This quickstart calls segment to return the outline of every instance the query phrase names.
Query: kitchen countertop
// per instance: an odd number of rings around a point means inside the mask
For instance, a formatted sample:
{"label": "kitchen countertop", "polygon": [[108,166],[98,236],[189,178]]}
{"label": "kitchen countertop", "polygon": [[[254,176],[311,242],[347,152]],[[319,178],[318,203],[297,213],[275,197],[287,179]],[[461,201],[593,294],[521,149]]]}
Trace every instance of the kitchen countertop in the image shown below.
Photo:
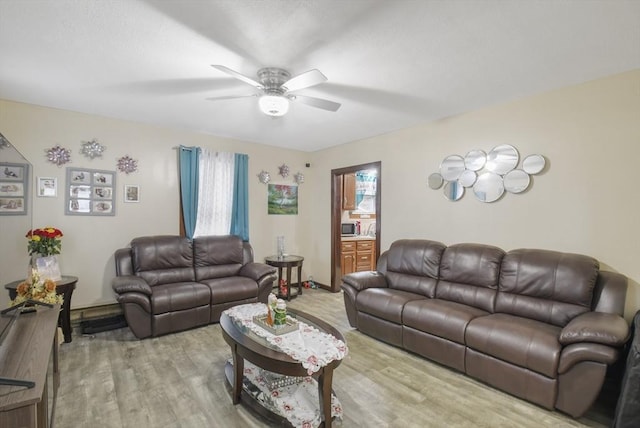
{"label": "kitchen countertop", "polygon": [[342,236],[341,239],[342,242],[351,241],[359,241],[368,240],[375,241],[376,237],[375,236],[361,235],[359,236]]}

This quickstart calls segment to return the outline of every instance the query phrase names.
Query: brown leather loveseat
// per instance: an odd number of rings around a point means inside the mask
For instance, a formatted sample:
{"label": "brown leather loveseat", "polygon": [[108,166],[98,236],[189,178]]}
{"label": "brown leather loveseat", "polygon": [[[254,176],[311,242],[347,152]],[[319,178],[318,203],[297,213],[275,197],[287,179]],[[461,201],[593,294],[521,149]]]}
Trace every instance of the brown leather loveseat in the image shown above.
{"label": "brown leather loveseat", "polygon": [[616,361],[629,335],[629,326],[622,317],[628,281],[624,275],[600,270],[598,261],[588,256],[543,250],[521,249],[506,252],[497,247],[467,243],[448,246],[430,240],[398,240],[379,259],[376,272],[358,272],[344,276],[341,282],[349,323],[364,333],[455,369],[495,387],[549,409],[557,409],[577,418],[589,409],[601,389],[608,366]]}
{"label": "brown leather loveseat", "polygon": [[219,321],[222,311],[236,305],[260,301],[265,303],[277,277],[275,268],[262,263],[253,263],[253,251],[249,243],[236,236],[208,236],[196,238],[192,241],[180,236],[151,236],[132,239],[129,248],[120,249],[115,252],[116,275],[112,282],[112,288],[116,293],[131,331],[139,338],[161,335]]}

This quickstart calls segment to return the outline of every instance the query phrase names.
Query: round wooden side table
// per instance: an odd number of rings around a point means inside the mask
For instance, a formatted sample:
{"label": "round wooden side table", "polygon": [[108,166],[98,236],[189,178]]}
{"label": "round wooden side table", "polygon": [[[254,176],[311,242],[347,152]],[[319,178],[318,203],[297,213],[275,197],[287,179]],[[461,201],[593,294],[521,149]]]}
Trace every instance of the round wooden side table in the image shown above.
{"label": "round wooden side table", "polygon": [[[295,255],[290,255],[279,257],[275,255],[273,256],[269,256],[265,258],[265,263],[278,268],[278,297],[283,299],[290,300],[302,294],[302,280],[301,282],[302,266],[304,257]],[[293,267],[297,267],[297,293],[293,295],[291,293],[291,275]],[[283,268],[286,268],[286,276],[287,296],[281,295],[279,286],[280,282],[283,278],[282,274],[283,272]]]}
{"label": "round wooden side table", "polygon": [[[72,332],[70,318],[70,307],[72,295],[79,277],[63,275],[61,280],[56,281],[56,293],[63,296],[63,304],[58,319],[58,324],[62,329],[64,337],[64,342],[68,343],[72,342]],[[18,285],[25,280],[18,280],[5,285],[4,287],[8,290],[11,300],[15,299],[17,294],[16,290]]]}

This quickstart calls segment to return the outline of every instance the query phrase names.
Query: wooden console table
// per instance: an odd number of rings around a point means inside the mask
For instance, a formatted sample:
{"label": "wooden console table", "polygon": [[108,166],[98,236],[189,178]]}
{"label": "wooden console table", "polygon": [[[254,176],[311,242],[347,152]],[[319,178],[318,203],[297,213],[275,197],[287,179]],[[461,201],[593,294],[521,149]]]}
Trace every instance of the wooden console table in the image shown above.
{"label": "wooden console table", "polygon": [[[53,414],[60,379],[58,361],[57,323],[60,306],[55,305],[51,308],[40,306],[35,312],[21,314],[0,347],[0,377],[15,379],[28,380],[35,383],[34,388],[0,385],[0,427],[32,427],[43,428],[51,426],[49,419]],[[49,360],[53,352],[52,378],[53,382],[53,401],[52,408],[49,410]]]}
{"label": "wooden console table", "polygon": [[[62,328],[64,337],[64,342],[69,344],[72,340],[72,331],[70,319],[70,308],[72,295],[78,281],[78,277],[63,275],[61,280],[56,281],[56,293],[63,296],[63,302],[61,311],[59,316],[58,325]],[[17,286],[24,280],[18,280],[5,285],[5,289],[9,290],[9,295],[11,300],[15,299]]]}

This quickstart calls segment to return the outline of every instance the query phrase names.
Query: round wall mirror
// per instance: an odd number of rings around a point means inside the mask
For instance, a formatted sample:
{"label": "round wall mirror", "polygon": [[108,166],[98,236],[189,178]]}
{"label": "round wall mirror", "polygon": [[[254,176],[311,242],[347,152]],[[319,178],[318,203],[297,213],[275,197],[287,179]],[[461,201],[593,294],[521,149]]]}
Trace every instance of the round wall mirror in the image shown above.
{"label": "round wall mirror", "polygon": [[500,145],[495,147],[488,153],[485,167],[488,170],[499,175],[503,175],[512,170],[516,167],[519,161],[519,156],[516,148],[510,145]]}
{"label": "round wall mirror", "polygon": [[451,201],[456,201],[462,198],[464,194],[464,187],[455,181],[449,181],[444,186],[444,194],[445,198]]}
{"label": "round wall mirror", "polygon": [[444,180],[449,181],[453,181],[457,180],[465,169],[464,159],[458,155],[450,155],[445,158],[440,165],[440,173]]}
{"label": "round wall mirror", "polygon": [[511,193],[520,193],[526,190],[530,183],[530,176],[526,172],[522,170],[517,169],[511,171],[504,176],[504,186],[505,190]]}
{"label": "round wall mirror", "polygon": [[504,194],[504,185],[502,177],[496,173],[487,172],[480,175],[477,179],[473,187],[473,191],[477,199],[483,202],[493,202],[499,199]]}
{"label": "round wall mirror", "polygon": [[532,174],[537,174],[543,170],[546,163],[545,159],[542,155],[534,154],[526,157],[523,161],[523,169],[525,173]]}
{"label": "round wall mirror", "polygon": [[428,178],[428,186],[432,189],[436,190],[439,189],[442,185],[444,180],[440,173],[432,173]]}
{"label": "round wall mirror", "polygon": [[486,162],[486,153],[481,150],[473,150],[468,152],[465,156],[464,160],[466,169],[473,171],[478,171],[484,167]]}
{"label": "round wall mirror", "polygon": [[472,187],[475,182],[477,178],[477,176],[476,172],[467,169],[467,170],[463,171],[458,180],[459,183],[464,187]]}

